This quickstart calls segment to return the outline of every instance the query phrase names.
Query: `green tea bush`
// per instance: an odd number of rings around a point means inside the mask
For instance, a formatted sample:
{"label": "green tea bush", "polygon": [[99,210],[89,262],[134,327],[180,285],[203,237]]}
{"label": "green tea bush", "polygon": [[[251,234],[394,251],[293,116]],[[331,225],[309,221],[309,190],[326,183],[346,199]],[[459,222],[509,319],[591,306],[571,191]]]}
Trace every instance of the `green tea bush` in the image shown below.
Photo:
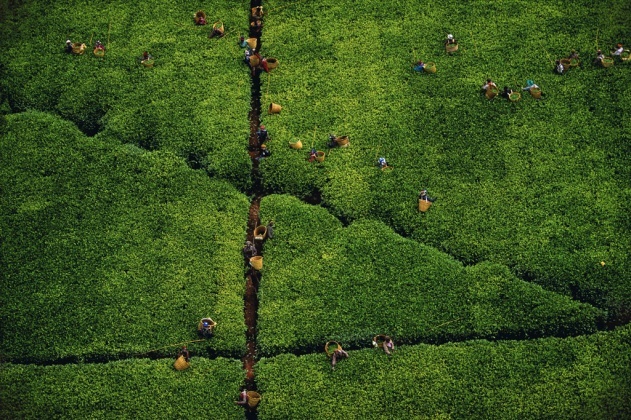
{"label": "green tea bush", "polygon": [[263,398],[257,413],[260,419],[339,417],[381,419],[402,418],[448,418],[459,419],[482,418],[564,418],[595,419],[625,418],[631,409],[631,394],[629,344],[631,329],[627,327],[587,336],[561,339],[549,338],[535,340],[489,342],[481,340],[440,346],[422,345],[396,347],[392,357],[386,356],[381,349],[365,349],[349,352],[349,358],[340,360],[333,372],[325,353],[296,356],[288,354],[262,359],[257,363],[257,383]]}
{"label": "green tea bush", "polygon": [[45,113],[29,112],[7,116],[7,131],[0,143],[1,219],[2,286],[0,292],[4,337],[0,351],[8,359],[43,360],[72,357],[118,357],[197,338],[196,327],[202,317],[209,316],[218,322],[215,338],[196,346],[238,357],[243,351],[245,343],[243,315],[243,271],[240,253],[249,205],[247,198],[224,181],[209,179],[203,172],[190,170],[181,159],[166,151],[150,153],[136,147],[87,138],[70,123]]}
{"label": "green tea bush", "polygon": [[264,279],[259,288],[258,344],[260,353],[267,355],[299,349],[306,352],[318,349],[331,339],[357,346],[365,345],[374,335],[382,333],[394,336],[401,342],[460,340],[474,338],[521,338],[551,335],[573,335],[593,332],[604,315],[602,311],[518,279],[505,267],[490,262],[466,267],[440,251],[399,236],[383,223],[362,219],[345,228],[323,209],[298,202],[295,198],[273,195],[261,200],[261,220],[275,220],[275,237],[266,242],[264,252]]}
{"label": "green tea bush", "polygon": [[220,358],[215,360],[199,357],[191,357],[191,367],[183,371],[176,371],[173,367],[173,359],[150,360],[146,359],[129,360],[99,364],[72,364],[47,366],[6,364],[1,365],[0,384],[0,393],[3,403],[0,407],[0,417],[5,418],[136,418],[140,419],[161,418],[192,418],[211,417],[215,419],[231,419],[238,418],[243,409],[233,403],[238,396],[238,388],[244,379],[240,361]]}

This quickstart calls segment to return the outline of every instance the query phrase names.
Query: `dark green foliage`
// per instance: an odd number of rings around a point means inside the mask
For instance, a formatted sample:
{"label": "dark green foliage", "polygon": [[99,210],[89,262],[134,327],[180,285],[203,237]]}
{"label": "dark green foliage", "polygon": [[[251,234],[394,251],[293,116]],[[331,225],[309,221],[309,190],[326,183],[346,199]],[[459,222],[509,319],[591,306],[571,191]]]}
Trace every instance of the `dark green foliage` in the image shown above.
{"label": "dark green foliage", "polygon": [[243,409],[232,402],[237,399],[239,386],[243,380],[243,371],[239,361],[220,358],[215,360],[192,356],[190,368],[180,372],[173,369],[173,359],[149,360],[128,360],[103,364],[71,364],[59,366],[44,366],[3,364],[0,379],[0,417],[16,419],[67,418],[124,418],[147,419],[170,418],[197,418],[232,419],[241,417]]}
{"label": "dark green foliage", "polygon": [[240,252],[249,204],[245,197],[224,181],[211,180],[203,173],[189,169],[181,159],[166,151],[150,153],[131,145],[120,145],[87,138],[69,123],[47,114],[30,112],[8,116],[9,126],[0,146],[1,216],[2,287],[0,293],[4,337],[0,352],[7,358],[35,360],[75,357],[114,357],[118,355],[143,352],[172,343],[195,339],[197,323],[202,317],[210,316],[219,323],[215,337],[206,344],[195,344],[232,355],[240,355],[245,342],[242,312],[243,278]]}
{"label": "dark green foliage", "polygon": [[395,336],[399,342],[416,342],[422,340],[437,342],[485,337],[494,338],[508,337],[521,338],[551,335],[573,335],[594,332],[598,322],[604,315],[600,310],[517,279],[506,267],[486,262],[468,268],[438,250],[399,236],[381,222],[358,220],[345,229],[330,215],[320,208],[299,203],[295,198],[271,195],[261,201],[261,219],[275,221],[275,238],[266,243],[264,255],[264,280],[260,286],[259,328],[258,340],[260,352],[267,355],[299,348],[310,351],[320,348],[330,338],[356,346],[365,345],[376,334],[383,333]]}
{"label": "dark green foliage", "polygon": [[599,333],[586,337],[496,342],[477,341],[439,346],[423,345],[398,347],[390,358],[379,349],[366,349],[349,352],[350,356],[338,363],[334,372],[324,352],[303,356],[283,355],[259,361],[257,368],[257,381],[263,399],[258,411],[259,419],[316,418],[360,418],[381,419],[426,418],[480,419],[487,418],[552,418],[597,419],[626,418],[631,411],[630,350],[631,330],[628,326],[615,331]]}
{"label": "dark green foliage", "polygon": [[[13,11],[14,21],[7,23],[0,45],[0,72],[1,86],[14,113],[32,109],[53,112],[73,122],[85,133],[91,136],[97,134],[110,141],[128,142],[150,150],[168,150],[186,159],[193,160],[195,166],[208,168],[212,174],[229,180],[241,190],[249,186],[250,161],[246,151],[249,129],[247,118],[250,105],[250,85],[247,71],[241,63],[242,53],[236,42],[237,36],[247,23],[248,2],[241,2],[242,7],[235,7],[234,3],[216,4],[206,11],[211,24],[199,27],[193,24],[193,14],[204,6],[184,2],[154,1],[147,3],[109,2],[92,2],[76,4],[35,1]],[[224,39],[208,39],[212,22],[222,19],[228,34]],[[75,56],[64,53],[65,40],[87,44],[85,55]],[[155,59],[154,68],[143,68],[138,60],[144,51],[148,51]],[[96,58],[91,51],[97,39],[107,47],[104,58]]]}
{"label": "dark green foliage", "polygon": [[[324,0],[317,5],[302,2],[282,7],[266,19],[264,51],[281,62],[270,78],[262,77],[265,105],[272,101],[284,105],[283,113],[265,118],[278,150],[273,161],[261,166],[267,191],[304,196],[314,189],[322,192],[323,204],[344,221],[376,217],[402,234],[439,249],[470,265],[485,260],[509,266],[515,275],[610,310],[612,319],[625,319],[623,312],[631,306],[631,268],[628,256],[631,245],[627,212],[631,174],[629,125],[631,88],[628,83],[631,64],[618,62],[610,70],[591,66],[597,45],[607,52],[617,42],[630,43],[623,18],[628,12],[627,2],[615,1],[602,8],[587,2],[469,2],[447,5],[413,1],[381,2],[344,2]],[[542,87],[544,98],[538,102],[525,91],[517,104],[498,98],[488,102],[480,93],[480,87],[489,76],[502,86],[520,89],[531,78]],[[583,65],[563,76],[553,74],[550,60],[567,56],[573,48],[579,52]],[[439,199],[428,214],[418,214],[415,198],[422,187]],[[351,145],[346,149],[327,150],[326,133],[350,136]],[[416,74],[410,67],[416,59],[437,63],[437,74]],[[461,49],[449,57],[441,44],[447,33],[454,33]],[[328,153],[323,164],[309,163],[304,160],[311,145]],[[395,169],[384,174],[374,166],[377,157],[384,156]],[[287,148],[287,142],[301,139],[306,148],[299,152]]]}

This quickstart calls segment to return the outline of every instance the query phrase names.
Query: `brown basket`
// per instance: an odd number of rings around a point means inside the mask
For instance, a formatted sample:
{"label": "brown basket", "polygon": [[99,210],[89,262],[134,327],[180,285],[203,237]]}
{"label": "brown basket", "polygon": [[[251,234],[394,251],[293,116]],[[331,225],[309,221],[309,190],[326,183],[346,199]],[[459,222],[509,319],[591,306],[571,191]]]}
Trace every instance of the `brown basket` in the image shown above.
{"label": "brown basket", "polygon": [[540,88],[530,88],[529,91],[532,97],[536,99],[540,99],[542,94],[542,92]]}
{"label": "brown basket", "polygon": [[338,146],[341,147],[347,147],[349,144],[349,140],[348,136],[339,136],[341,137],[336,137],[335,140]]}
{"label": "brown basket", "polygon": [[425,212],[431,207],[432,203],[431,201],[419,199],[418,202],[418,207],[419,211],[424,212]]}
{"label": "brown basket", "polygon": [[83,43],[73,43],[72,46],[72,53],[76,55],[82,55],[85,51],[86,45]]}
{"label": "brown basket", "polygon": [[[342,349],[342,347],[338,342],[334,341],[330,341],[325,344],[325,351],[328,357],[332,357],[333,354],[335,350]],[[331,348],[331,346],[335,346],[335,348]]]}
{"label": "brown basket", "polygon": [[274,69],[278,67],[279,63],[277,59],[272,57],[268,57],[270,58],[267,58],[268,69]]}
{"label": "brown basket", "polygon": [[174,363],[174,368],[179,371],[186,370],[189,366],[190,368],[190,363],[186,361],[185,357],[181,355],[181,356],[178,357]]}
{"label": "brown basket", "polygon": [[490,86],[486,89],[485,94],[486,98],[489,99],[489,100],[494,98],[499,92],[499,88],[498,88],[495,86]]}
{"label": "brown basket", "polygon": [[270,105],[268,108],[268,113],[271,114],[276,114],[281,112],[282,108],[282,106],[278,104],[272,103],[270,103]]}
{"label": "brown basket", "polygon": [[262,6],[259,6],[251,8],[251,15],[254,17],[262,18],[264,14]]}
{"label": "brown basket", "polygon": [[141,63],[144,67],[149,67],[147,68],[153,67],[154,63],[154,60],[152,59],[145,59],[147,60],[142,60]]}
{"label": "brown basket", "polygon": [[200,10],[196,12],[194,20],[195,20],[195,24],[200,25],[205,25],[206,23],[206,15],[204,11]]}
{"label": "brown basket", "polygon": [[436,64],[433,62],[429,62],[425,64],[424,69],[425,72],[433,74],[436,73],[437,69],[436,68]]}
{"label": "brown basket", "polygon": [[250,264],[255,270],[260,271],[263,267],[263,257],[261,256],[255,256],[251,258],[250,259]]}
{"label": "brown basket", "polygon": [[258,392],[254,391],[247,391],[247,403],[250,408],[255,408],[259,403],[261,399],[261,395]]}
{"label": "brown basket", "polygon": [[260,59],[255,55],[253,55],[249,57],[249,62],[251,67],[257,67],[260,63]]}
{"label": "brown basket", "polygon": [[316,161],[321,162],[323,162],[325,158],[325,152],[319,151],[317,151],[316,156]]}
{"label": "brown basket", "polygon": [[298,141],[291,143],[293,142],[289,142],[289,147],[293,149],[300,149],[302,148],[302,144],[301,140],[298,140]]}
{"label": "brown basket", "polygon": [[386,335],[380,334],[373,337],[373,343],[375,343],[377,348],[382,346],[386,339]]}
{"label": "brown basket", "polygon": [[571,59],[567,58],[564,58],[559,60],[562,65],[566,68],[570,68],[571,66]]}
{"label": "brown basket", "polygon": [[105,50],[101,48],[96,48],[93,50],[93,54],[97,57],[101,58],[104,57],[105,53]]}
{"label": "brown basket", "polygon": [[262,240],[266,238],[267,231],[267,227],[262,225],[257,227],[256,227],[254,231],[254,239],[257,240]]}
{"label": "brown basket", "polygon": [[603,67],[607,68],[612,66],[614,65],[614,61],[612,57],[604,57],[601,62]]}
{"label": "brown basket", "polygon": [[580,60],[577,58],[572,58],[568,60],[570,60],[569,67],[572,68],[578,67],[580,63]]}
{"label": "brown basket", "polygon": [[446,52],[451,53],[449,52],[454,52],[458,50],[458,44],[446,44],[445,46]]}
{"label": "brown basket", "polygon": [[218,21],[213,24],[213,30],[215,30],[221,33],[222,35],[224,32],[224,26],[222,22],[220,21]]}

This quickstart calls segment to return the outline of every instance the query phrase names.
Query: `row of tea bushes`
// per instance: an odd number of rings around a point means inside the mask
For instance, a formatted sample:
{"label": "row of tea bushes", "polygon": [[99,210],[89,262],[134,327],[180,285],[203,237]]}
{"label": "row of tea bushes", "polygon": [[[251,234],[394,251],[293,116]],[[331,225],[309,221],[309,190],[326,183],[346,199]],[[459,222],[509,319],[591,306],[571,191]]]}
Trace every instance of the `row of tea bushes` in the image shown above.
{"label": "row of tea bushes", "polygon": [[349,358],[340,360],[333,372],[325,353],[298,356],[288,354],[262,359],[257,365],[257,383],[263,399],[257,413],[260,419],[301,418],[364,418],[377,419],[410,418],[478,419],[499,418],[552,418],[597,419],[626,418],[631,410],[631,361],[630,354],[631,328],[627,326],[615,330],[582,337],[490,342],[483,340],[437,346],[429,345],[399,346],[390,358],[379,349],[367,349],[349,352]]}
{"label": "row of tea bushes", "polygon": [[8,419],[75,418],[125,418],[146,419],[169,418],[198,418],[233,419],[241,417],[243,409],[232,402],[237,399],[240,385],[244,376],[240,361],[220,358],[214,360],[198,357],[191,357],[191,368],[180,372],[173,369],[173,359],[150,360],[146,359],[133,359],[102,364],[73,364],[44,366],[32,365],[19,365],[7,363],[0,366],[0,396],[2,400],[0,407],[0,417]]}
{"label": "row of tea bushes", "polygon": [[3,337],[0,352],[7,359],[46,360],[73,357],[98,357],[109,358],[144,352],[169,344],[196,339],[197,322],[207,315],[218,321],[216,336],[207,343],[195,345],[239,358],[245,346],[243,314],[243,268],[240,254],[249,206],[247,198],[226,181],[209,179],[203,172],[191,170],[180,158],[167,151],[147,152],[134,146],[117,144],[87,137],[68,122],[46,113],[28,112],[7,116],[7,131],[0,139],[0,205],[1,259],[0,312],[3,322]]}
{"label": "row of tea bushes", "polygon": [[518,279],[506,267],[489,262],[467,267],[440,251],[399,236],[383,223],[362,219],[345,227],[324,209],[302,203],[290,196],[270,195],[261,200],[261,219],[275,221],[275,238],[265,243],[264,279],[259,287],[258,349],[264,356],[280,352],[309,351],[321,348],[328,339],[342,341],[354,347],[367,346],[374,335],[382,333],[392,335],[399,342],[462,340],[474,338],[521,338],[551,335],[575,335],[594,332],[604,316],[603,311]]}

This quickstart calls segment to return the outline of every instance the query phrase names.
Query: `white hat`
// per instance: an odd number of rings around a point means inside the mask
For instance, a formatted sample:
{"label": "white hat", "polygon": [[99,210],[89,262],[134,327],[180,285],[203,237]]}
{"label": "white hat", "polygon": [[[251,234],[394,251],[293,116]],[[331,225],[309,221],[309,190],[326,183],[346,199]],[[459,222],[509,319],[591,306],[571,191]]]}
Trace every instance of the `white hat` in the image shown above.
{"label": "white hat", "polygon": [[66,42],[66,44],[71,43],[71,40],[68,39]]}
{"label": "white hat", "polygon": [[448,39],[453,39],[453,35],[452,34],[448,34],[447,38],[448,36]]}

